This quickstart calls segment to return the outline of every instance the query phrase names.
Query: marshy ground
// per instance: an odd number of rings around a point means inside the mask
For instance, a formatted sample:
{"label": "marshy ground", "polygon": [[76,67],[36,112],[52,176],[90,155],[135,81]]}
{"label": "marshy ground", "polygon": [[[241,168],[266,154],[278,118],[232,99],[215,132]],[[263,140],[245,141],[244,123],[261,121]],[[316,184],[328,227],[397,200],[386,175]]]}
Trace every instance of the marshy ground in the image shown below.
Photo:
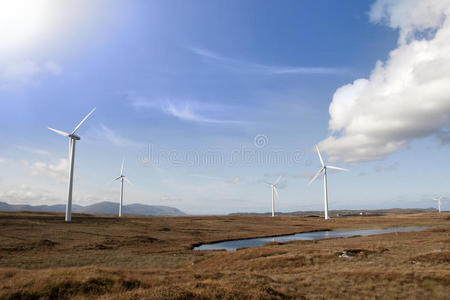
{"label": "marshy ground", "polygon": [[[166,299],[215,298],[281,299],[290,298],[321,299],[326,298],[363,299],[450,299],[450,213],[430,213],[407,215],[340,217],[326,221],[321,218],[289,216],[271,217],[263,216],[154,217],[127,217],[95,216],[75,214],[71,223],[65,223],[63,214],[31,213],[0,213],[0,299]],[[426,231],[383,234],[375,236],[327,239],[314,241],[294,241],[282,244],[272,243],[262,247],[242,249],[235,252],[215,251],[193,251],[192,247],[201,243],[243,238],[288,234],[316,230],[347,230],[401,227],[428,227]]]}

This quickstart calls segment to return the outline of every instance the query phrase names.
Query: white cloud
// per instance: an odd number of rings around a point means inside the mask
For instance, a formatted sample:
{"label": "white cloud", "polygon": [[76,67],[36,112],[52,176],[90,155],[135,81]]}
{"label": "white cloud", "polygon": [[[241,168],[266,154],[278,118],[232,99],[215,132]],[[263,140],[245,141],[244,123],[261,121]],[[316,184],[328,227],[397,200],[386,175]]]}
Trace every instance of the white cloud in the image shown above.
{"label": "white cloud", "polygon": [[144,146],[140,143],[124,137],[112,129],[103,124],[101,124],[99,129],[96,133],[96,137],[103,139],[104,139],[109,142],[116,146],[123,147],[140,147]]}
{"label": "white cloud", "polygon": [[0,164],[5,164],[9,161],[7,159],[0,157]]}
{"label": "white cloud", "polygon": [[46,177],[54,180],[58,182],[66,182],[67,180],[69,168],[69,160],[60,158],[55,164],[40,162],[36,162],[29,164],[27,163],[33,176]]}
{"label": "white cloud", "polygon": [[241,178],[239,177],[235,177],[229,180],[224,181],[229,184],[238,184],[241,180]]}
{"label": "white cloud", "polygon": [[169,195],[165,195],[160,197],[160,201],[159,202],[163,203],[180,202],[181,200],[180,198],[168,196]]}
{"label": "white cloud", "polygon": [[315,67],[289,66],[278,66],[261,64],[239,60],[232,58],[226,57],[207,49],[196,47],[185,47],[191,52],[203,58],[214,61],[222,65],[223,66],[239,72],[247,72],[264,75],[272,75],[295,74],[326,74],[330,75],[335,74],[342,74],[347,72],[347,70],[343,68]]}
{"label": "white cloud", "polygon": [[242,121],[234,120],[229,120],[210,118],[203,115],[198,111],[203,110],[208,110],[211,112],[216,112],[212,106],[206,106],[203,104],[192,102],[187,101],[178,103],[168,101],[162,106],[162,110],[167,114],[177,118],[181,120],[188,121],[200,122],[205,123],[230,124],[237,124],[242,123]]}
{"label": "white cloud", "polygon": [[440,134],[450,126],[450,17],[450,1],[424,0],[419,1],[401,0],[392,1],[380,0],[373,5],[370,15],[372,21],[385,22],[391,27],[400,29],[399,47],[391,52],[386,62],[378,61],[369,78],[357,79],[353,83],[341,87],[336,90],[329,108],[330,117],[329,126],[332,135],[321,142],[320,146],[330,157],[332,161],[339,160],[350,162],[381,160],[393,152],[407,148],[414,139]]}
{"label": "white cloud", "polygon": [[46,156],[50,156],[51,154],[51,153],[45,150],[24,146],[19,145],[15,147],[18,148],[16,149],[27,152],[34,154]]}
{"label": "white cloud", "polygon": [[35,61],[31,60],[21,60],[5,63],[0,63],[0,88],[12,88],[34,83],[37,82],[39,76],[47,74],[52,75],[58,75],[61,73],[62,69],[58,64],[52,61],[48,61],[43,63],[39,63]]}
{"label": "white cloud", "polygon": [[183,121],[188,121],[201,123],[222,124],[239,124],[246,123],[245,121],[224,119],[213,117],[210,115],[217,115],[230,108],[217,104],[209,104],[200,102],[192,101],[161,100],[150,100],[142,96],[140,96],[134,91],[127,92],[127,100],[130,101],[133,107],[138,110],[146,109],[159,110],[168,115]]}
{"label": "white cloud", "polygon": [[373,22],[378,22],[387,24],[391,28],[399,29],[399,43],[405,43],[424,34],[430,34],[436,29],[442,25],[448,12],[449,0],[378,0],[372,5],[370,13],[370,20]]}
{"label": "white cloud", "polygon": [[29,185],[23,184],[10,188],[6,189],[5,188],[0,191],[0,201],[7,202],[11,204],[44,204],[57,203],[58,199],[52,193],[47,190]]}

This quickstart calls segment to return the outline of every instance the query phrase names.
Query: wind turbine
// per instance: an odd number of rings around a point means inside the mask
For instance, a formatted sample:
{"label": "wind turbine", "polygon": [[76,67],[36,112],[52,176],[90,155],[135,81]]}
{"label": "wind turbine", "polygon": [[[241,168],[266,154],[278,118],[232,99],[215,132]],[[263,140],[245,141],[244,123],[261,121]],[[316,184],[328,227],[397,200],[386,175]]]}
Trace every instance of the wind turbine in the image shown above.
{"label": "wind turbine", "polygon": [[63,136],[70,138],[69,143],[69,163],[70,167],[69,174],[68,200],[67,204],[66,209],[65,221],[70,223],[71,219],[72,201],[73,177],[74,167],[75,145],[76,141],[81,139],[79,136],[75,135],[76,132],[80,127],[88,118],[95,110],[97,108],[94,108],[86,115],[70,134],[59,130],[47,127],[52,131]]}
{"label": "wind turbine", "polygon": [[272,193],[272,217],[276,216],[275,215],[275,207],[274,198],[275,194],[276,194],[278,201],[279,199],[278,188],[278,184],[282,176],[279,176],[275,182],[274,183],[264,182],[271,187]]}
{"label": "wind turbine", "polygon": [[120,176],[114,179],[113,181],[119,180],[121,181],[120,198],[119,215],[120,218],[122,215],[123,197],[123,186],[124,180],[131,184],[131,182],[127,179],[123,173],[124,165],[124,161],[123,159],[121,169]]}
{"label": "wind turbine", "polygon": [[432,199],[436,201],[438,201],[438,210],[440,214],[441,212],[441,202],[446,200],[448,199],[444,199],[442,198],[446,198],[441,195],[435,195]]}
{"label": "wind turbine", "polygon": [[323,160],[319,149],[317,145],[316,146],[316,150],[318,154],[322,167],[314,176],[312,179],[309,183],[310,184],[313,182],[322,174],[324,175],[324,204],[325,220],[329,220],[328,213],[328,202],[327,183],[327,169],[333,169],[337,170],[348,171],[347,169],[339,168],[340,167],[329,166],[325,165],[324,161]]}

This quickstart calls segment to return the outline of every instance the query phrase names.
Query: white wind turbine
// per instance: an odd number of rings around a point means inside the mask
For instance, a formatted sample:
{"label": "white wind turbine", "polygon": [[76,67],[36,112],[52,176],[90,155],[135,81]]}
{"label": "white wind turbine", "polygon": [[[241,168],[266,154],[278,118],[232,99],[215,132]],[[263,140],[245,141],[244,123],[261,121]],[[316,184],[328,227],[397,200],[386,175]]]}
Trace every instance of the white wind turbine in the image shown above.
{"label": "white wind turbine", "polygon": [[279,199],[278,188],[278,184],[282,176],[281,177],[280,175],[274,183],[264,182],[271,187],[272,195],[272,217],[276,216],[275,215],[275,205],[274,198],[275,194],[276,194],[278,201]]}
{"label": "white wind turbine", "polygon": [[123,197],[123,186],[124,180],[131,184],[131,182],[127,179],[123,173],[124,165],[124,161],[123,159],[121,169],[120,176],[114,179],[113,181],[119,180],[121,181],[120,198],[119,215],[120,218],[122,215]]}
{"label": "white wind turbine", "polygon": [[441,212],[441,202],[447,200],[442,198],[445,198],[441,195],[435,195],[432,199],[436,201],[438,201],[438,210],[440,214]]}
{"label": "white wind turbine", "polygon": [[327,183],[327,169],[333,169],[337,170],[348,171],[347,169],[339,168],[340,167],[329,166],[325,165],[323,160],[319,149],[317,145],[316,144],[316,148],[322,167],[318,172],[317,172],[309,183],[310,184],[313,182],[322,174],[324,175],[324,204],[325,220],[329,220],[328,213],[328,202]]}
{"label": "white wind turbine", "polygon": [[69,163],[70,167],[69,174],[69,181],[68,200],[66,208],[65,222],[70,222],[71,220],[72,200],[73,178],[74,167],[75,145],[76,141],[81,139],[79,136],[75,135],[76,132],[80,127],[95,110],[96,108],[92,110],[86,115],[70,134],[65,132],[48,127],[48,128],[56,133],[66,137],[70,137],[69,144]]}

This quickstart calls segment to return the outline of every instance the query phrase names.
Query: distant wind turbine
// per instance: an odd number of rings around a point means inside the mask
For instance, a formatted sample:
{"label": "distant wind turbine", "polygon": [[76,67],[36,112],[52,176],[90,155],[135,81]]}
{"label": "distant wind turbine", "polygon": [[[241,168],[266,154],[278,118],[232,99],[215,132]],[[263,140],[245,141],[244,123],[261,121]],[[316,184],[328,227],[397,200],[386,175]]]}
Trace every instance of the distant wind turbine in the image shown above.
{"label": "distant wind turbine", "polygon": [[337,170],[348,171],[347,169],[339,168],[340,167],[329,166],[325,165],[324,161],[323,160],[319,149],[317,145],[316,146],[316,150],[318,154],[322,167],[314,176],[310,182],[308,183],[310,184],[313,182],[322,174],[324,175],[324,210],[325,220],[329,220],[328,213],[328,202],[327,183],[327,169],[333,169]]}
{"label": "distant wind turbine", "polygon": [[438,210],[440,214],[441,212],[441,202],[447,200],[442,198],[444,198],[444,197],[440,195],[437,195],[432,198],[433,200],[438,201]]}
{"label": "distant wind turbine", "polygon": [[131,182],[127,179],[123,173],[124,165],[124,161],[123,159],[121,169],[120,176],[114,179],[113,181],[121,180],[120,198],[119,215],[120,218],[122,216],[123,198],[123,184],[124,180],[129,183],[131,184]]}
{"label": "distant wind turbine", "polygon": [[278,188],[278,184],[282,176],[279,176],[275,182],[274,183],[264,182],[271,187],[272,193],[272,217],[276,216],[275,215],[275,204],[274,199],[275,193],[278,200],[279,200]]}
{"label": "distant wind turbine", "polygon": [[52,131],[63,136],[70,138],[69,143],[69,163],[70,167],[69,174],[69,181],[68,200],[66,208],[65,222],[70,222],[71,220],[72,200],[73,178],[74,166],[75,150],[75,146],[76,140],[80,140],[79,136],[75,135],[76,132],[80,127],[88,118],[95,110],[96,108],[92,110],[86,115],[70,134],[59,130],[47,127]]}

